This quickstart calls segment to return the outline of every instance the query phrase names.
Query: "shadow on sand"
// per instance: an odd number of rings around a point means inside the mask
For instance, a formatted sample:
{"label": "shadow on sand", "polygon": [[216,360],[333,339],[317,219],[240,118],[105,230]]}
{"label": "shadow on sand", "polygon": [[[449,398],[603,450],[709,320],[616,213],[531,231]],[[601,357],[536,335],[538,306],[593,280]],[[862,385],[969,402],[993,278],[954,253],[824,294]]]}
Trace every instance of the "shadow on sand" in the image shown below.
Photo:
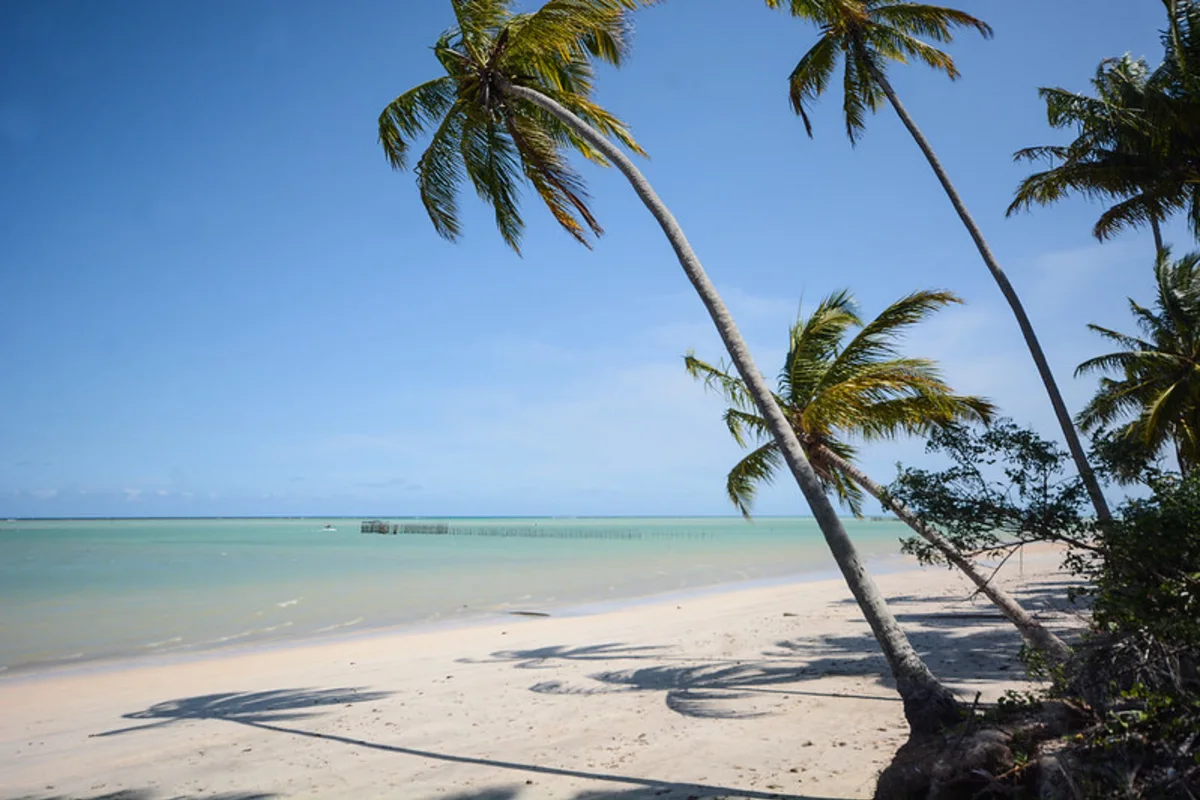
{"label": "shadow on sand", "polygon": [[[568,796],[564,796],[564,800],[743,800],[756,797],[771,797],[784,799],[827,800],[833,799],[787,794],[724,794],[717,796],[706,794],[698,794],[687,788],[653,788],[649,787],[622,791],[602,791],[588,790]],[[421,800],[520,800],[524,786],[504,786],[448,795],[441,794]]]}
{"label": "shadow on sand", "polygon": [[[508,770],[532,776],[541,775],[571,778],[634,787],[628,790],[584,791],[571,800],[666,798],[726,798],[730,800],[826,800],[810,796],[714,785],[683,783],[640,777],[593,772],[424,750],[283,725],[318,715],[332,707],[379,700],[392,694],[353,688],[324,689],[289,689],[249,693],[224,693],[171,700],[122,716],[127,719],[147,722],[98,733],[94,737],[126,735],[185,721],[222,721],[278,733],[321,740],[342,745],[437,761]],[[505,800],[517,797],[519,788],[497,787],[470,793],[439,797],[445,800]],[[119,794],[86,800],[152,800],[151,795],[134,793],[127,796]],[[226,800],[257,800],[271,795],[233,795]],[[28,800],[52,800],[47,797]]]}
{"label": "shadow on sand", "polygon": [[[26,795],[9,800],[202,800],[261,800],[271,800],[278,795],[258,792],[248,793],[241,792],[197,795],[167,795],[151,790],[142,789],[138,790],[123,790],[95,795],[62,794],[48,795]],[[501,796],[497,796],[497,800],[501,800]]]}
{"label": "shadow on sand", "polygon": [[[899,702],[887,664],[873,636],[866,632],[859,634],[801,637],[780,641],[755,660],[714,659],[700,662],[672,653],[671,648],[610,643],[581,646],[556,645],[525,650],[497,651],[486,659],[462,663],[509,663],[521,670],[554,669],[559,663],[582,662],[611,668],[587,674],[587,685],[549,678],[529,687],[535,693],[585,696],[627,692],[662,692],[668,708],[684,716],[717,719],[747,719],[772,713],[746,708],[746,702],[764,694],[845,697],[884,702]],[[888,602],[937,608],[896,614],[915,648],[942,681],[964,684],[1015,679],[1025,672],[1018,656],[1022,642],[1016,630],[986,601],[964,606],[961,596],[917,597],[891,597]],[[1055,581],[1017,590],[1016,595],[1033,614],[1061,617],[1083,611],[1065,598],[1070,581]],[[874,680],[880,692],[835,693],[810,690],[804,684],[828,676],[859,676]]]}

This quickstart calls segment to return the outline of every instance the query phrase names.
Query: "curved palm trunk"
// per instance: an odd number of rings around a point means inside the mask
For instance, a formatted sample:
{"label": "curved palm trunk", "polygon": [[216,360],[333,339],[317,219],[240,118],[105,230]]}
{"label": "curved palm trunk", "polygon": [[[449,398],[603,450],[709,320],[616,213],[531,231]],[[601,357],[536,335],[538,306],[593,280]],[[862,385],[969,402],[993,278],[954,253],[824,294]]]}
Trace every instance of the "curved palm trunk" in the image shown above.
{"label": "curved palm trunk", "polygon": [[500,89],[550,112],[593,146],[620,170],[666,234],[684,270],[705,305],[737,369],[770,428],[791,471],[808,502],[835,559],[887,659],[904,704],[906,718],[914,731],[924,732],[935,731],[962,718],[961,709],[953,696],[936,678],[914,650],[861,561],[796,438],[755,365],[729,311],[706,274],[677,222],[632,161],[613,143],[556,101],[529,88],[506,84]]}
{"label": "curved palm trunk", "polygon": [[890,496],[885,489],[850,462],[823,446],[818,446],[817,452],[822,460],[838,469],[870,494],[946,557],[952,564],[960,569],[999,609],[1004,616],[1016,627],[1027,644],[1043,653],[1054,663],[1063,663],[1071,656],[1071,650],[1064,642],[1035,619],[1007,592],[983,575],[972,561],[965,556],[937,530],[923,521],[902,503]]}
{"label": "curved palm trunk", "polygon": [[871,65],[873,76],[883,90],[905,126],[923,152],[1013,312],[1051,402],[1065,440],[1095,509],[1098,521],[1106,522],[1111,520],[1111,514],[1098,482],[1088,462],[1078,435],[1033,328],[1020,300],[940,162],[929,143],[908,113],[883,73]]}
{"label": "curved palm trunk", "polygon": [[1159,219],[1155,216],[1150,216],[1150,224],[1155,245],[1156,255],[1156,259],[1162,256],[1164,246]]}

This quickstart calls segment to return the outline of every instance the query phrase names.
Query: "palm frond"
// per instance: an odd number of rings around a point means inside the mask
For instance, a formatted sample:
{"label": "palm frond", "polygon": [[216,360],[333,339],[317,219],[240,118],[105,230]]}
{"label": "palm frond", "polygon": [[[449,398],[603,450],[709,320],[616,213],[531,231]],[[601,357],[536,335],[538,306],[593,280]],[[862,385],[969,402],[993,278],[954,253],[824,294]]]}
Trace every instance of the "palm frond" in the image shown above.
{"label": "palm frond", "polygon": [[949,291],[922,290],[910,294],[891,304],[861,329],[857,335],[843,348],[826,372],[825,380],[830,383],[837,383],[847,378],[860,366],[895,357],[898,351],[898,344],[906,329],[925,320],[934,313],[950,304],[961,304],[962,300]]}
{"label": "palm frond", "polygon": [[526,114],[510,114],[506,120],[506,128],[520,156],[525,175],[555,219],[577,241],[590,248],[587,231],[598,237],[604,233],[587,204],[588,194],[581,179],[563,157],[556,143],[535,121],[537,115]]}
{"label": "palm frond", "polygon": [[457,103],[446,115],[431,140],[427,149],[418,162],[415,168],[421,200],[438,234],[453,242],[461,233],[458,217],[457,196],[464,168],[460,143],[466,115]]}
{"label": "palm frond", "polygon": [[550,0],[535,12],[527,16],[520,27],[514,33],[510,51],[513,58],[527,57],[533,54],[554,52],[562,60],[569,61],[585,54],[619,66],[628,51],[631,28],[627,13],[643,6],[653,5],[658,0]]}
{"label": "palm frond", "polygon": [[876,97],[878,93],[870,67],[864,60],[864,53],[851,51],[845,53],[845,63],[843,71],[843,110],[846,132],[852,145],[856,144],[865,128],[867,111],[876,109],[877,103]]}
{"label": "palm frond", "polygon": [[756,442],[762,442],[771,438],[772,434],[765,420],[760,415],[748,413],[734,408],[730,408],[725,411],[723,418],[731,435],[740,447],[747,447],[747,432]]}
{"label": "palm frond", "polygon": [[864,33],[871,46],[871,52],[876,55],[877,60],[888,60],[906,64],[909,57],[913,57],[934,69],[946,73],[953,81],[959,77],[959,72],[951,56],[943,51],[891,27],[881,25],[869,24]]}
{"label": "palm frond", "polygon": [[1164,203],[1163,200],[1147,194],[1139,194],[1115,204],[1102,213],[1093,228],[1093,234],[1099,241],[1105,241],[1123,231],[1140,227],[1162,219],[1165,215],[1164,208],[1176,204],[1170,201]]}
{"label": "palm frond", "polygon": [[401,170],[406,168],[410,140],[420,135],[429,124],[439,119],[448,111],[455,101],[455,83],[450,77],[440,77],[419,85],[397,97],[385,107],[378,120],[379,141],[389,162],[394,169]]}
{"label": "palm frond", "polygon": [[789,77],[789,97],[792,109],[802,120],[808,135],[812,138],[812,125],[806,110],[806,102],[814,102],[822,95],[829,84],[836,69],[840,55],[837,41],[829,36],[822,36],[817,42],[799,61]]}
{"label": "palm frond", "polygon": [[779,380],[782,392],[798,407],[807,404],[824,378],[829,366],[833,362],[848,331],[852,328],[861,326],[857,305],[847,290],[840,290],[823,299],[808,318],[799,320],[789,331],[789,348]]}
{"label": "palm frond", "polygon": [[466,172],[481,199],[493,207],[497,227],[506,243],[519,253],[524,222],[519,212],[519,183],[521,175],[521,163],[520,156],[511,138],[500,125],[491,120],[480,120],[467,116],[462,133],[462,153]]}
{"label": "palm frond", "polygon": [[[648,155],[633,137],[626,124],[608,111],[579,94],[569,93],[561,93],[551,90],[544,90],[543,93],[560,103],[603,134],[616,140],[634,153],[643,156]],[[554,117],[543,114],[543,125],[560,145],[572,147],[590,160],[602,166],[608,166],[607,160],[597,151],[570,128]]]}
{"label": "palm frond", "polygon": [[726,486],[727,496],[744,516],[749,519],[759,483],[773,484],[775,472],[782,466],[783,460],[776,443],[772,441],[754,450],[737,463],[728,473]]}
{"label": "palm frond", "polygon": [[986,39],[993,37],[993,30],[987,23],[969,14],[955,9],[917,3],[900,2],[877,5],[871,10],[872,22],[895,29],[911,36],[924,36],[939,42],[949,43],[953,41],[953,28],[973,28]]}
{"label": "palm frond", "polygon": [[512,15],[512,0],[450,0],[456,18],[457,28],[464,46],[472,58],[482,61],[491,43],[501,27]]}
{"label": "palm frond", "polygon": [[730,373],[729,369],[723,365],[713,366],[695,357],[694,352],[690,351],[684,357],[685,368],[692,377],[703,382],[706,389],[717,391],[737,410],[753,413],[757,411],[756,405],[743,381],[738,377]]}

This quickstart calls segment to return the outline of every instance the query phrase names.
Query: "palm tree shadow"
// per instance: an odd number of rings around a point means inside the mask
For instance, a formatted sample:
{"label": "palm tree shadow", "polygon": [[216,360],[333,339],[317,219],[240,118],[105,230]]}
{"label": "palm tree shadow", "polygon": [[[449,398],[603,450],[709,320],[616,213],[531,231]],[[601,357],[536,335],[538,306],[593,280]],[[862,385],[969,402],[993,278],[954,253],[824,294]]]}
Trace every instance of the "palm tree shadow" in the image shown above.
{"label": "palm tree shadow", "polygon": [[381,700],[393,694],[389,692],[364,691],[358,688],[337,688],[324,690],[302,689],[286,689],[247,693],[239,692],[219,693],[163,702],[140,711],[126,714],[122,718],[155,721],[89,735],[96,738],[159,727],[186,720],[222,720],[247,724],[270,723],[299,720],[315,716],[328,707]]}
{"label": "palm tree shadow", "polygon": [[[908,603],[939,604],[936,611],[909,611],[895,614],[896,620],[903,625],[915,650],[939,678],[947,681],[970,684],[992,681],[1008,681],[1023,675],[1026,670],[1020,659],[1022,642],[1015,628],[989,605],[948,610],[944,606],[945,598],[907,598]],[[890,671],[872,636],[864,634],[799,638],[777,642],[774,649],[765,653],[768,657],[799,656],[803,654],[825,653],[826,667],[847,669],[852,674],[874,675],[881,685],[893,686]],[[1022,604],[1037,615],[1052,617],[1045,620],[1068,642],[1078,634],[1081,627],[1070,616],[1070,610],[1081,611],[1066,599],[1066,589],[1073,584],[1065,582],[1049,586],[1043,585],[1019,592]],[[952,598],[961,603],[962,598]]]}
{"label": "palm tree shadow", "polygon": [[572,695],[589,695],[625,692],[664,692],[664,701],[669,709],[684,716],[711,719],[749,719],[765,716],[770,712],[748,710],[730,705],[766,694],[825,696],[839,697],[850,696],[882,701],[899,702],[899,696],[847,695],[835,693],[806,691],[799,683],[830,672],[820,664],[800,666],[774,665],[762,661],[737,664],[709,663],[685,666],[661,665],[630,670],[601,672],[587,676],[602,685],[598,687],[575,687],[559,681],[543,681],[530,687],[531,691],[543,694]]}
{"label": "palm tree shadow", "polygon": [[666,648],[662,646],[636,646],[619,643],[603,643],[594,645],[570,647],[566,646],[552,646],[522,650],[512,650],[498,651],[483,659],[459,658],[455,662],[465,664],[512,663],[517,669],[543,669],[553,665],[547,662],[561,661],[608,661],[620,659],[644,660],[659,657]]}
{"label": "palm tree shadow", "polygon": [[[176,795],[168,798],[160,796],[154,791],[142,789],[126,789],[102,794],[85,796],[73,794],[65,795],[26,795],[8,800],[202,800],[200,795]],[[270,800],[279,796],[272,793],[253,792],[249,793],[235,792],[233,793],[207,794],[203,795],[203,800]]]}
{"label": "palm tree shadow", "polygon": [[[889,668],[874,638],[865,633],[794,638],[777,642],[757,660],[711,660],[700,663],[670,654],[670,648],[609,643],[587,646],[558,645],[532,649],[494,652],[489,658],[467,663],[511,662],[518,669],[552,668],[554,661],[619,662],[629,660],[688,661],[683,665],[664,663],[630,669],[609,669],[588,675],[589,684],[582,685],[560,680],[543,680],[529,688],[539,694],[588,696],[627,692],[663,692],[666,706],[680,715],[713,719],[749,719],[771,713],[743,707],[748,700],[766,694],[844,697],[899,703],[899,695],[809,690],[803,684],[824,677],[846,676],[873,679],[882,687],[895,688]],[[964,605],[962,596],[908,596],[888,598],[917,609],[897,614],[913,645],[940,678],[971,687],[982,682],[1012,680],[1025,672],[1018,657],[1022,643],[1018,633],[989,605]],[[1069,625],[1072,605],[1065,596],[1072,581],[1044,582],[1019,590],[1023,601],[1034,613],[1047,614]],[[1070,630],[1058,631],[1069,638]]]}
{"label": "palm tree shadow", "polygon": [[[750,800],[756,797],[769,797],[781,800],[831,800],[810,796],[799,796],[787,794],[764,795],[760,793],[743,794],[737,793],[717,796],[710,794],[696,794],[697,787],[652,787],[638,788],[625,791],[587,790],[572,795],[564,800]],[[459,793],[449,796],[442,794],[435,795],[436,800],[516,800],[521,796],[523,786],[506,786]],[[435,800],[433,796],[427,800]]]}
{"label": "palm tree shadow", "polygon": [[[258,729],[383,752],[443,762],[631,786],[635,788],[626,792],[584,792],[580,798],[618,797],[628,800],[656,797],[724,798],[750,800],[824,800],[807,796],[702,784],[681,783],[650,778],[602,773],[425,750],[287,726],[279,723],[310,718],[326,707],[371,701],[390,696],[390,692],[370,692],[352,688],[326,690],[292,689],[263,692],[233,692],[178,699],[156,704],[144,710],[124,714],[122,718],[154,722],[107,731],[92,736],[117,736],[143,731],[179,721],[197,720],[230,722]],[[508,800],[516,796],[511,788],[501,787],[485,790],[482,794],[462,794],[457,800]],[[90,800],[151,800],[144,794],[95,798]],[[241,797],[236,795],[228,800],[256,800],[257,796]]]}

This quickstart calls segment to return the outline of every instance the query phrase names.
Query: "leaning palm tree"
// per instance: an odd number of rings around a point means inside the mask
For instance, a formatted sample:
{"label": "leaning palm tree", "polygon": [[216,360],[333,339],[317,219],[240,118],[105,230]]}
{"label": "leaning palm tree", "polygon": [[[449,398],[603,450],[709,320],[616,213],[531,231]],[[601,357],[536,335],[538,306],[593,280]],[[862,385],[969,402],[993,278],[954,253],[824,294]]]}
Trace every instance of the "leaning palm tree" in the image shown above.
{"label": "leaning palm tree", "polygon": [[951,41],[955,27],[972,27],[988,38],[992,30],[984,21],[954,9],[897,0],[765,0],[772,9],[787,5],[794,16],[812,21],[822,29],[820,39],[800,60],[789,78],[792,108],[802,119],[810,136],[813,131],[806,107],[828,88],[841,59],[845,60],[843,106],[847,134],[853,144],[865,128],[866,111],[876,111],[886,97],[925,156],[1013,312],[1050,399],[1064,437],[1100,520],[1112,517],[1087,458],[1036,334],[1016,293],[931,146],[896,94],[885,73],[890,61],[906,63],[910,56],[956,79],[959,74],[951,56],[917,37],[925,36],[939,43]]}
{"label": "leaning palm tree", "polygon": [[1172,447],[1180,470],[1185,476],[1200,466],[1200,253],[1192,253],[1172,263],[1168,251],[1163,251],[1156,265],[1157,300],[1155,309],[1147,308],[1130,299],[1130,307],[1144,338],[1138,338],[1093,324],[1089,328],[1121,346],[1121,350],[1090,359],[1078,367],[1077,374],[1115,370],[1119,378],[1102,377],[1097,394],[1080,414],[1080,422],[1085,431],[1117,426],[1113,432],[1116,442],[1155,456]]}
{"label": "leaning palm tree", "polygon": [[437,41],[433,52],[447,74],[409,90],[388,104],[379,118],[380,141],[394,169],[406,167],[413,138],[433,127],[430,144],[415,166],[421,198],[439,234],[452,240],[459,236],[457,193],[465,173],[481,198],[492,206],[501,236],[516,249],[523,225],[517,204],[521,182],[529,183],[562,227],[581,242],[600,232],[580,177],[571,168],[566,155],[572,150],[597,163],[616,165],[660,225],[710,315],[738,371],[776,439],[782,455],[809,504],[834,557],[889,662],[912,729],[932,730],[961,717],[960,705],[917,655],[872,581],[793,432],[780,411],[725,306],[676,221],[632,161],[613,140],[640,153],[625,125],[592,101],[592,58],[619,65],[628,45],[628,12],[653,0],[551,0],[533,13],[514,14],[512,0],[451,0],[457,24]]}
{"label": "leaning palm tree", "polygon": [[[931,360],[901,357],[896,346],[906,329],[958,298],[947,292],[920,291],[898,300],[865,325],[849,293],[843,290],[824,299],[807,319],[802,317],[790,330],[789,347],[775,397],[826,490],[831,491],[857,516],[861,516],[862,491],[866,491],[955,564],[1013,623],[1029,645],[1059,663],[1071,654],[1068,647],[1034,618],[931,525],[925,523],[854,464],[856,450],[847,438],[868,442],[928,433],[934,427],[969,421],[989,421],[994,406],[979,397],[955,395]],[[748,518],[759,483],[772,481],[781,461],[779,451],[743,382],[722,366],[713,366],[688,353],[684,364],[691,375],[722,394],[730,405],[723,418],[737,444],[752,451],[729,471],[726,484],[727,497]]]}
{"label": "leaning palm tree", "polygon": [[1030,175],[1021,183],[1007,212],[1010,216],[1035,204],[1047,205],[1074,193],[1113,203],[1098,219],[1092,233],[1102,241],[1125,229],[1148,225],[1153,233],[1156,253],[1164,249],[1160,223],[1175,210],[1191,205],[1194,213],[1200,213],[1200,195],[1171,168],[1163,133],[1172,125],[1162,121],[1171,116],[1169,101],[1144,60],[1127,56],[1102,62],[1092,82],[1095,98],[1058,88],[1041,88],[1039,94],[1046,104],[1049,124],[1055,128],[1075,128],[1078,136],[1068,145],[1041,146],[1021,149],[1013,157],[1019,161],[1050,161],[1051,168]]}

